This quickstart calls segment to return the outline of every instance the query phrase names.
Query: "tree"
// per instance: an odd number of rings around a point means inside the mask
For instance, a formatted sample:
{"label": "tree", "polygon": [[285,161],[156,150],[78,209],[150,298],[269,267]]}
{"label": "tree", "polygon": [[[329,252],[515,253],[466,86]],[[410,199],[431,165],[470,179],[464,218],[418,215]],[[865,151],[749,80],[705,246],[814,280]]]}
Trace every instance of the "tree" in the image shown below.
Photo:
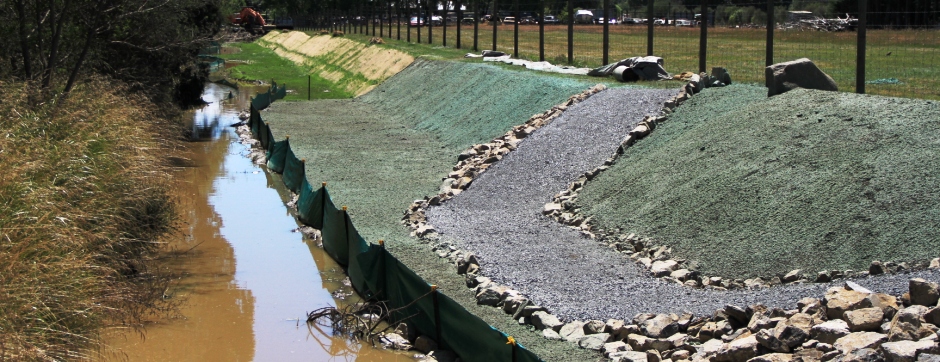
{"label": "tree", "polygon": [[0,15],[0,29],[6,34],[15,34],[16,42],[0,42],[0,61],[11,66],[3,76],[16,78],[36,85],[46,94],[58,93],[66,96],[87,71],[102,73],[127,82],[152,95],[156,102],[175,95],[174,87],[184,83],[182,79],[188,66],[192,68],[195,57],[219,29],[221,21],[217,0],[49,0],[41,1],[5,0]]}

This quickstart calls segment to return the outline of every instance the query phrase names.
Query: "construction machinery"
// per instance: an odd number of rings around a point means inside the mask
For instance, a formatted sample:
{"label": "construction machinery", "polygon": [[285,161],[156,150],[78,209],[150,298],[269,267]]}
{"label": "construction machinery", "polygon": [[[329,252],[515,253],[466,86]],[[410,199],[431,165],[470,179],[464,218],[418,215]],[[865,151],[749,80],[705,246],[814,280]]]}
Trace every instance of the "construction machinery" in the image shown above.
{"label": "construction machinery", "polygon": [[242,27],[251,34],[263,34],[272,29],[293,29],[293,24],[281,24],[277,25],[271,24],[269,19],[266,14],[261,13],[259,10],[262,2],[255,4],[246,0],[246,5],[237,13],[232,14],[230,18],[232,25]]}

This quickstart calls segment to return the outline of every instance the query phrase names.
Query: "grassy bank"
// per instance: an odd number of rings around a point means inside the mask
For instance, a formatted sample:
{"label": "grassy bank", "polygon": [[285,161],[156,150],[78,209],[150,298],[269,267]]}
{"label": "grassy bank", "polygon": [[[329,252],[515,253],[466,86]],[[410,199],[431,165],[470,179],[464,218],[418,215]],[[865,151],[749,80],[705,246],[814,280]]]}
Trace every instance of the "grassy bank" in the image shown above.
{"label": "grassy bank", "polygon": [[[227,69],[223,76],[245,82],[262,81],[268,84],[273,80],[282,85],[286,85],[288,90],[286,100],[301,100],[314,99],[340,99],[352,97],[352,93],[326,79],[314,74],[290,61],[277,55],[274,51],[254,43],[229,43],[224,46],[239,49],[232,53],[219,55],[222,59],[237,65]],[[309,77],[309,94],[308,91],[308,75]]]}
{"label": "grassy bank", "polygon": [[173,143],[163,136],[172,132],[173,125],[152,115],[160,113],[144,98],[127,95],[121,86],[99,80],[84,83],[65,101],[30,102],[40,97],[24,84],[0,82],[0,149],[0,281],[0,360],[57,360],[81,358],[96,354],[95,334],[101,327],[114,324],[136,324],[145,313],[158,312],[169,306],[161,302],[166,280],[153,272],[148,258],[158,247],[160,237],[169,231],[176,214],[173,201],[168,197],[169,181],[162,158]]}

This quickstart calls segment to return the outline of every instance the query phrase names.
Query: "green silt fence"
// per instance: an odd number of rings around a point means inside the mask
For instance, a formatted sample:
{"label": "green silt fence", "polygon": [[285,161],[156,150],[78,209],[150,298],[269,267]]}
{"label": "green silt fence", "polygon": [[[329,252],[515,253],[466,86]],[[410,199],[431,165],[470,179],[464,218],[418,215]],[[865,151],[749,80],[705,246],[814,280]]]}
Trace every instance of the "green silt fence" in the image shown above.
{"label": "green silt fence", "polygon": [[286,88],[273,85],[271,90],[252,99],[249,126],[267,152],[267,165],[270,170],[281,174],[285,185],[300,196],[297,202],[297,217],[300,222],[321,231],[325,251],[344,268],[353,286],[362,297],[371,300],[384,301],[392,313],[391,320],[407,320],[419,333],[432,338],[443,348],[455,351],[464,361],[496,362],[505,361],[542,361],[537,356],[465,309],[459,304],[437,290],[387,251],[383,246],[368,243],[356,230],[345,208],[337,208],[331,199],[325,183],[315,191],[305,177],[305,161],[298,159],[293,152],[288,138],[279,141],[262,119],[258,111],[286,95]]}

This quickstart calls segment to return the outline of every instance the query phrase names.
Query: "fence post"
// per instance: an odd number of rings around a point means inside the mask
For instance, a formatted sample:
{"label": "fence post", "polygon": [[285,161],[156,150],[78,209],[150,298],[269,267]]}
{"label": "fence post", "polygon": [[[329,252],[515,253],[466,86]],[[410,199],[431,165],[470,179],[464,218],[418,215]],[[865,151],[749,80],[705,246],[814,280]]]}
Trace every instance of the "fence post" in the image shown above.
{"label": "fence post", "polygon": [[513,16],[515,17],[513,34],[514,32],[513,41],[513,57],[520,58],[519,53],[518,40],[519,26],[520,18],[518,8],[518,0],[513,0]]}
{"label": "fence post", "polygon": [[863,95],[865,92],[866,60],[867,30],[867,0],[859,0],[859,12],[857,42],[857,55],[856,88],[856,92]]}
{"label": "fence post", "polygon": [[766,60],[765,65],[770,66],[774,64],[774,39],[775,21],[774,17],[775,13],[774,6],[774,0],[767,0],[767,20],[768,18],[767,27],[766,52]]}
{"label": "fence post", "polygon": [[[416,31],[417,41],[418,44],[421,44],[421,29],[423,25],[421,21],[422,13],[421,9],[420,8],[420,2],[416,0],[416,16],[417,22],[416,20],[417,27]],[[426,23],[427,19],[425,19]]]}
{"label": "fence post", "polygon": [[495,51],[497,50],[497,40],[498,6],[498,0],[493,0],[493,13],[490,18],[493,27],[492,42],[492,50]]}
{"label": "fence post", "polygon": [[473,0],[474,23],[473,30],[473,51],[478,51],[478,28],[480,19],[479,10],[479,0]]}
{"label": "fence post", "polygon": [[567,43],[568,51],[568,64],[573,64],[573,31],[574,19],[573,0],[567,0],[567,10],[569,19],[568,26],[568,39],[567,37],[568,45]]}
{"label": "fence post", "polygon": [[448,7],[449,1],[445,1],[443,6],[442,25],[442,46],[445,47],[447,46],[447,27],[448,23],[447,22],[448,18],[447,13],[448,15]]}
{"label": "fence post", "polygon": [[308,74],[308,100],[311,100],[311,75]]}
{"label": "fence post", "polygon": [[516,362],[517,360],[517,344],[515,340],[512,336],[507,336],[507,344],[511,346],[511,360],[512,362]]}
{"label": "fence post", "polygon": [[545,61],[544,50],[544,0],[540,0],[539,3],[539,61]]}
{"label": "fence post", "polygon": [[653,43],[654,39],[653,35],[654,29],[654,1],[648,1],[647,14],[647,32],[648,30],[647,38],[647,55],[650,56],[654,54],[654,48]]}
{"label": "fence post", "polygon": [[699,72],[701,73],[706,71],[707,43],[708,15],[708,0],[702,0],[701,4],[702,10],[702,16],[703,20],[701,24],[700,40],[699,59]]}
{"label": "fence post", "polygon": [[442,334],[442,330],[439,305],[438,296],[438,289],[437,285],[431,285],[431,293],[434,313],[434,317],[436,336],[436,341],[439,346],[443,346]]}
{"label": "fence post", "polygon": [[433,25],[432,18],[433,14],[431,9],[432,1],[429,1],[425,4],[427,5],[426,10],[426,21],[428,28],[428,32],[427,30],[428,35],[427,44],[431,46],[433,38],[432,39]]}
{"label": "fence post", "polygon": [[461,49],[462,42],[461,39],[461,27],[463,20],[463,12],[461,9],[463,5],[463,0],[458,0],[455,11],[457,15],[456,34],[456,48]]}
{"label": "fence post", "polygon": [[610,12],[610,0],[604,0],[603,3],[603,36],[602,44],[603,48],[602,57],[602,65],[608,64],[609,58],[609,28],[610,18],[609,20]]}

